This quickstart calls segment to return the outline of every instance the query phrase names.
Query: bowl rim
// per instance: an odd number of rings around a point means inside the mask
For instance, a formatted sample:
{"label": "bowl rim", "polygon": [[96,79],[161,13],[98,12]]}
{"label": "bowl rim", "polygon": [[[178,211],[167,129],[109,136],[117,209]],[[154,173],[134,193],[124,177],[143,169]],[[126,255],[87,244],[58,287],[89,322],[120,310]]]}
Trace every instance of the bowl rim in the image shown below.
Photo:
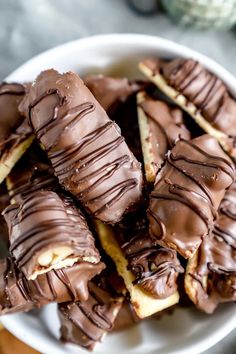
{"label": "bowl rim", "polygon": [[[122,45],[127,46],[131,44],[134,45],[139,45],[154,47],[171,52],[173,56],[192,57],[198,60],[206,67],[222,79],[229,88],[232,94],[236,96],[236,79],[233,75],[214,60],[200,53],[185,46],[161,37],[141,34],[122,33],[122,34],[114,33],[116,34],[109,34],[95,35],[70,41],[47,50],[35,56],[20,66],[4,79],[8,81],[14,80],[30,67],[33,67],[36,63],[45,61],[50,56],[59,55],[62,51],[68,52],[79,46],[80,50],[95,46],[101,46],[109,44],[116,45]],[[236,311],[234,312],[230,320],[225,323],[217,330],[205,338],[199,343],[189,345],[187,349],[174,352],[177,354],[188,354],[190,350],[192,354],[196,354],[204,351],[211,347],[228,335],[236,326]],[[17,313],[16,315],[2,316],[2,323],[7,329],[19,338],[36,349],[40,349],[40,339],[36,338],[38,334],[34,333],[30,336],[25,336],[25,333],[21,331],[21,329],[14,325],[14,316],[19,316]],[[16,322],[20,320],[16,317]]]}
{"label": "bowl rim", "polygon": [[236,77],[216,61],[205,55],[186,46],[162,37],[150,35],[131,33],[112,33],[108,34],[104,34],[94,35],[73,40],[73,41],[66,42],[42,52],[36,55],[21,65],[4,79],[9,81],[13,77],[17,76],[21,72],[30,65],[32,65],[40,60],[44,60],[49,55],[53,55],[59,52],[63,49],[65,51],[79,45],[81,49],[88,47],[95,46],[99,43],[99,46],[106,44],[109,42],[113,45],[122,44],[122,45],[135,44],[135,43],[140,44],[141,43],[146,46],[151,45],[158,46],[162,48],[173,52],[173,55],[176,54],[182,53],[181,57],[194,57],[208,69],[210,70],[222,79],[226,84],[232,93],[236,96]]}

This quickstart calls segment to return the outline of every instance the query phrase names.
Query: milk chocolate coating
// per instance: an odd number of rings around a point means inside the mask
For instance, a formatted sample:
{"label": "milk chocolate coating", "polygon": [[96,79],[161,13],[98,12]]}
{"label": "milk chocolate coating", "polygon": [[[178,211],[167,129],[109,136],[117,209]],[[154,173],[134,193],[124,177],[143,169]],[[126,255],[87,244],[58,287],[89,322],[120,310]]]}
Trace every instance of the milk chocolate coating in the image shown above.
{"label": "milk chocolate coating", "polygon": [[105,112],[76,73],[69,72],[61,75],[53,69],[41,73],[32,86],[25,107],[28,107],[29,121],[35,132],[45,149],[51,161],[56,175],[63,186],[78,198],[92,215],[106,222],[113,223],[119,221],[125,212],[140,200],[142,192],[142,175],[140,165],[128,148],[117,125],[109,119]]}
{"label": "milk chocolate coating", "polygon": [[54,176],[54,172],[50,162],[44,155],[44,152],[39,147],[37,148],[35,144],[32,149],[31,147],[18,162],[13,169],[8,177],[9,185],[8,189],[11,197],[12,202],[20,203],[31,194],[38,191],[47,190],[56,190],[60,189],[58,179]]}
{"label": "milk chocolate coating", "polygon": [[[193,278],[197,280],[198,284],[196,303],[199,308],[208,313],[212,313],[220,302],[232,301],[236,301],[236,183],[234,183],[226,194],[219,208],[219,216],[214,226],[214,228],[209,238],[204,240],[198,252],[198,265],[195,273],[191,274]],[[204,287],[203,279],[207,276],[207,288]]]}
{"label": "milk chocolate coating", "polygon": [[16,266],[16,265],[10,257],[0,260],[0,315],[22,311],[28,311],[35,307],[42,307],[42,306],[52,302],[59,302],[85,300],[89,297],[88,286],[88,281],[96,275],[101,272],[104,267],[103,263],[93,264],[86,262],[81,262],[75,263],[72,267],[56,270],[52,270],[46,274],[39,275],[36,280],[27,280],[23,273]]}
{"label": "milk chocolate coating", "polygon": [[99,262],[100,258],[98,250],[94,247],[94,240],[83,215],[74,205],[70,197],[60,196],[54,192],[50,191],[37,191],[22,201],[22,203],[11,205],[3,212],[8,225],[10,242],[10,251],[14,257],[17,265],[28,279],[34,272],[44,268],[38,264],[38,257],[46,251],[50,249],[52,250],[56,247],[63,246],[70,247],[72,252],[69,258],[79,257],[80,260],[89,257],[95,263]]}
{"label": "milk chocolate coating", "polygon": [[173,147],[176,140],[181,137],[189,141],[190,137],[190,132],[186,128],[183,122],[183,114],[181,110],[175,107],[170,107],[165,101],[155,100],[149,97],[148,97],[143,101],[139,105],[149,119],[149,134],[150,132],[149,140],[151,143],[152,148],[152,152],[154,156],[154,163],[155,171],[157,172],[164,160],[165,155],[169,149]]}
{"label": "milk chocolate coating", "polygon": [[136,97],[135,93],[148,87],[150,83],[143,81],[131,81],[126,78],[116,78],[99,75],[85,77],[85,83],[97,100],[106,111],[110,118],[116,122],[121,129],[121,133],[125,140],[129,148],[138,161],[142,162],[142,152],[139,134],[136,105]]}
{"label": "milk chocolate coating", "polygon": [[152,69],[154,73],[160,72],[167,81],[168,84],[174,88],[196,106],[198,111],[201,112],[205,119],[215,128],[225,133],[230,136],[235,136],[234,132],[236,125],[236,100],[232,98],[226,86],[222,80],[206,69],[198,62],[192,59],[187,59],[179,58],[171,61],[149,60],[145,62]]}
{"label": "milk chocolate coating", "polygon": [[143,207],[136,215],[129,216],[127,215],[120,228],[116,227],[116,231],[117,239],[121,247],[128,262],[128,269],[132,272],[135,277],[133,284],[138,286],[148,294],[159,299],[166,298],[176,292],[177,288],[177,277],[183,270],[178,259],[175,251],[170,249],[154,245],[149,235],[146,214]]}
{"label": "milk chocolate coating", "polygon": [[208,135],[204,135],[189,141],[180,139],[173,148],[167,155],[165,164],[157,176],[155,184],[154,190],[151,194],[148,216],[150,221],[150,234],[154,243],[166,245],[177,250],[182,256],[187,258],[191,257],[201,243],[203,238],[210,233],[217,215],[217,210],[227,188],[234,182],[235,170],[234,165],[220,147],[216,140]]}
{"label": "milk chocolate coating", "polygon": [[0,144],[0,152],[4,149],[6,143],[9,137],[22,122],[24,118],[20,113],[18,109],[19,104],[23,98],[26,92],[26,89],[24,85],[16,83],[6,83],[4,82],[0,84]]}
{"label": "milk chocolate coating", "polygon": [[147,86],[147,83],[143,81],[131,81],[126,78],[118,78],[100,75],[93,75],[85,77],[84,82],[85,84],[93,94],[96,99],[105,110],[108,114],[112,114],[120,104],[125,102],[128,98],[128,97],[137,92],[146,86]]}
{"label": "milk chocolate coating", "polygon": [[70,342],[81,346],[89,350],[93,350],[97,342],[101,342],[106,333],[112,330],[116,317],[122,305],[122,301],[119,297],[115,297],[103,286],[99,283],[92,281],[89,284],[89,297],[87,301],[72,302],[60,304],[58,308],[59,312],[59,316],[61,323],[61,340],[64,342]]}
{"label": "milk chocolate coating", "polygon": [[32,135],[32,131],[28,123],[23,114],[19,111],[18,106],[23,100],[29,88],[29,85],[24,85],[16,83],[2,83],[0,86],[0,156],[3,161],[9,157],[14,149],[26,139]]}

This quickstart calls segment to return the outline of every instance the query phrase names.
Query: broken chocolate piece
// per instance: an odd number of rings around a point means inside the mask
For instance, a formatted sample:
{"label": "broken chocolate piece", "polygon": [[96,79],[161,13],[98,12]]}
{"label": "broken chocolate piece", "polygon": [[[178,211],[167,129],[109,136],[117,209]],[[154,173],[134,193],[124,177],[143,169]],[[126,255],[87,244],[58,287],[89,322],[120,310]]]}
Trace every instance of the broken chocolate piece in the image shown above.
{"label": "broken chocolate piece", "polygon": [[120,133],[119,127],[109,119],[105,112],[77,74],[71,72],[60,74],[54,70],[49,70],[41,73],[32,86],[25,106],[28,113],[30,123],[40,141],[46,150],[56,175],[63,186],[78,198],[90,213],[95,217],[109,223],[114,223],[120,220],[125,212],[139,202],[142,194],[142,174],[140,165],[129,149]]}
{"label": "broken chocolate piece", "polygon": [[157,176],[154,189],[151,195],[150,203],[148,211],[148,215],[150,222],[150,235],[154,243],[175,249],[185,258],[191,258],[200,245],[204,237],[210,234],[217,215],[217,210],[227,188],[231,185],[235,178],[235,167],[231,161],[218,144],[215,138],[208,135],[204,135],[189,141],[180,139],[173,148],[167,155],[165,164]]}
{"label": "broken chocolate piece", "polygon": [[83,215],[76,207],[73,203],[71,198],[63,195],[59,195],[51,191],[37,191],[29,196],[20,203],[11,205],[3,212],[8,225],[10,242],[10,252],[14,257],[17,265],[28,279],[34,279],[40,274],[47,272],[52,269],[57,269],[72,265],[76,262],[81,260],[93,263],[98,263],[100,259],[99,253],[94,244],[94,240]]}

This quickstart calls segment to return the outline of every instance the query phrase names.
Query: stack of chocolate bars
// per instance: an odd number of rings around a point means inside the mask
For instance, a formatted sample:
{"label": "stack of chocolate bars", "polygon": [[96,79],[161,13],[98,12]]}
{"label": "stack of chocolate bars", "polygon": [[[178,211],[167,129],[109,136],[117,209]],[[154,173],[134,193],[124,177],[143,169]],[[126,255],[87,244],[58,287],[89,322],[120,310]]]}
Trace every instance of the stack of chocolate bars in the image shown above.
{"label": "stack of chocolate bars", "polygon": [[[158,58],[149,58],[140,63],[140,69],[148,78],[134,81],[98,75],[81,78],[73,71],[61,74],[52,69],[41,72],[33,83],[2,83],[0,87],[0,172],[1,244],[5,244],[5,251],[0,262],[0,314],[28,311],[53,302],[58,303],[58,312],[61,323],[61,340],[79,345],[90,350],[109,332],[159,314],[177,304],[186,294],[197,308],[211,314],[221,302],[236,301],[236,185],[235,181],[236,141],[236,102],[223,82],[193,59],[162,60]],[[180,284],[184,278],[185,294]]]}

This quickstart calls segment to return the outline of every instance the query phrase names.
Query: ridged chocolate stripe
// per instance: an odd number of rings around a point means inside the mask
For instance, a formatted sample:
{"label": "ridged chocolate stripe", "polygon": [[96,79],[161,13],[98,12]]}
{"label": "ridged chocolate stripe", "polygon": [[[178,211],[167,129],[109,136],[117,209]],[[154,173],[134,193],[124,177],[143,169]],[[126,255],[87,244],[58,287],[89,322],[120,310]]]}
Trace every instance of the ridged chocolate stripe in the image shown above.
{"label": "ridged chocolate stripe", "polygon": [[71,267],[58,270],[53,270],[47,273],[48,274],[39,275],[36,280],[27,280],[23,274],[16,266],[14,262],[11,258],[8,258],[0,260],[0,315],[22,311],[27,311],[35,307],[40,307],[52,302],[59,302],[85,300],[89,297],[88,286],[88,281],[101,272],[104,267],[103,263],[93,264],[86,262],[77,262]]}
{"label": "ridged chocolate stripe", "polygon": [[8,207],[4,213],[5,218],[8,224],[10,239],[10,251],[13,255],[16,261],[17,266],[19,266],[28,279],[37,269],[42,269],[38,262],[39,255],[50,249],[61,246],[66,246],[71,248],[71,257],[78,257],[83,260],[83,257],[93,257],[93,262],[98,262],[100,258],[97,250],[94,245],[94,240],[83,215],[74,205],[71,199],[62,195],[60,196],[51,191],[37,191],[33,194],[31,194],[19,204],[15,204]]}
{"label": "ridged chocolate stripe", "polygon": [[151,195],[150,205],[148,213],[150,222],[150,234],[154,242],[167,245],[176,249],[185,257],[190,257],[199,246],[203,238],[210,233],[213,227],[213,223],[217,215],[217,210],[227,188],[231,185],[235,178],[235,169],[230,160],[220,147],[215,139],[207,135],[204,135],[191,141],[180,139],[172,150],[168,153],[165,165],[157,176],[155,187]]}
{"label": "ridged chocolate stripe", "polygon": [[28,110],[30,123],[48,154],[53,166],[56,175],[63,186],[77,197],[92,215],[104,221],[113,223],[119,221],[124,213],[140,200],[142,191],[142,175],[140,165],[128,148],[117,125],[109,119],[105,112],[78,76],[71,72],[62,75],[53,70],[48,70],[39,75],[31,89],[25,106]]}

